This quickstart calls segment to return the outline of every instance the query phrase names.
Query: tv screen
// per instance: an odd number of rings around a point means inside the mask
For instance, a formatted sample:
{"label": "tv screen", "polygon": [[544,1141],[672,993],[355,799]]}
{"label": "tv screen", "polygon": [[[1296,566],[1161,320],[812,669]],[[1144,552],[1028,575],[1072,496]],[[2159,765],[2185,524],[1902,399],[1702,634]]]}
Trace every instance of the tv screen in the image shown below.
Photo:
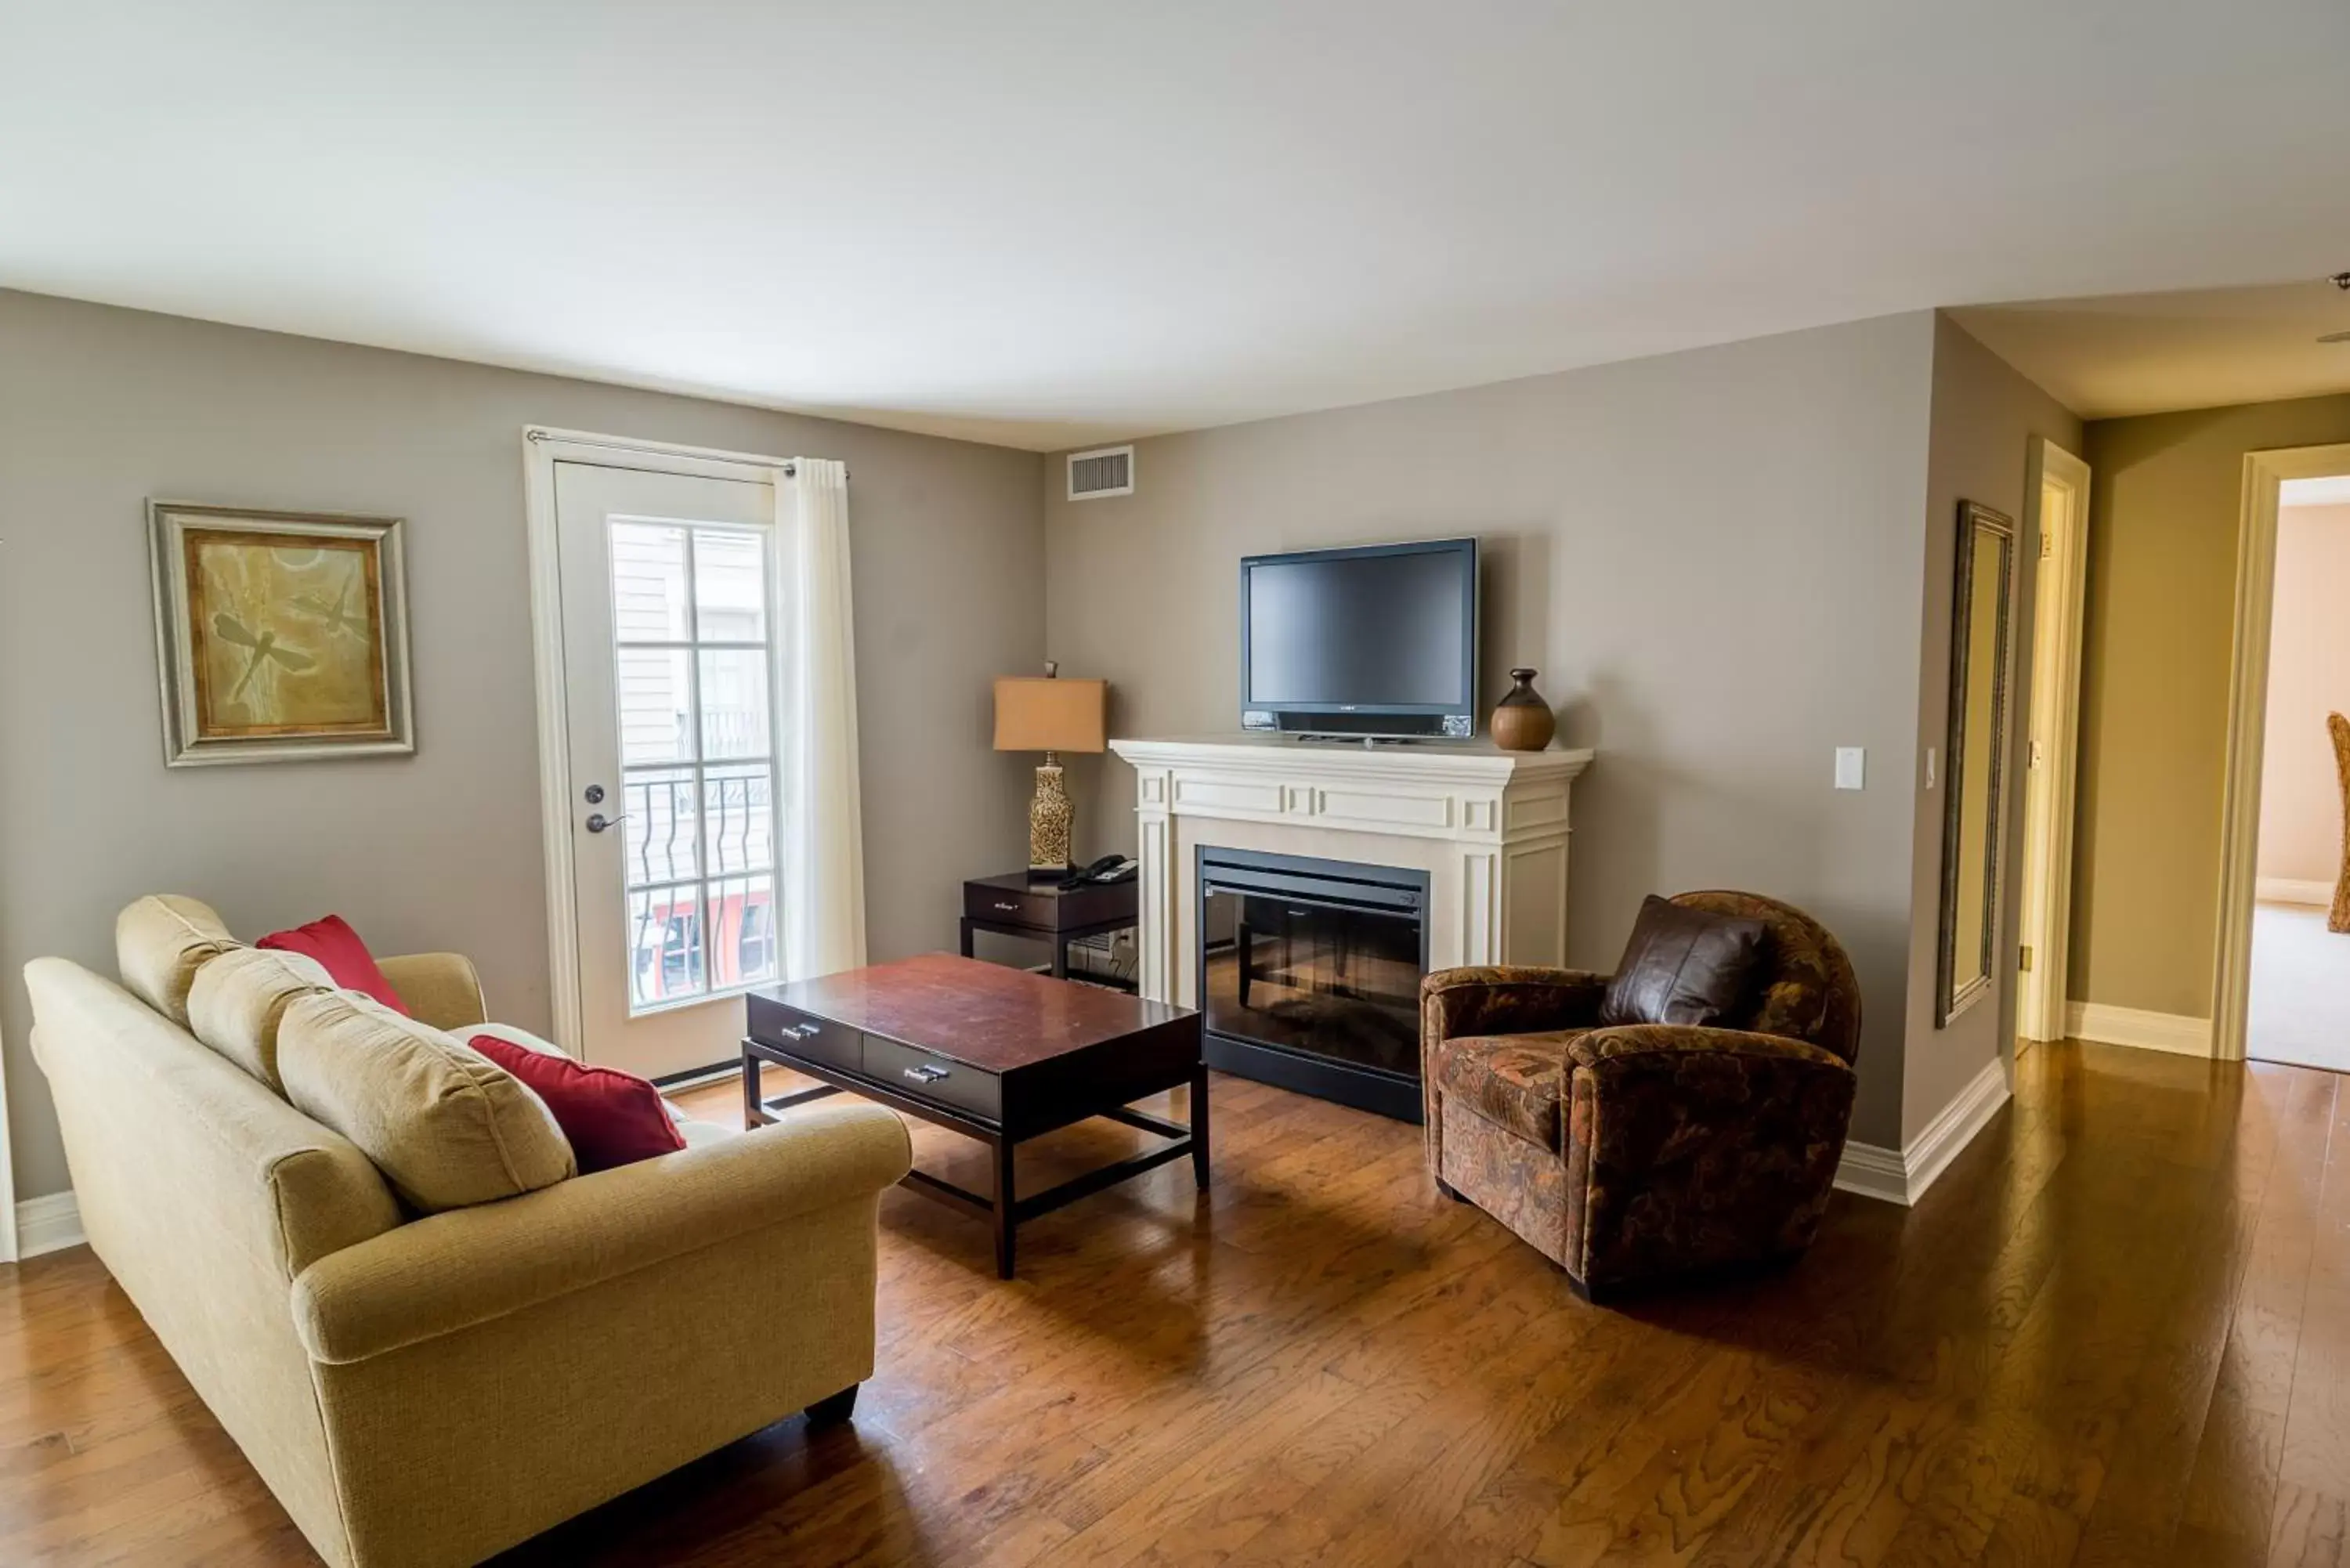
{"label": "tv screen", "polygon": [[1310,713],[1467,714],[1473,701],[1477,551],[1472,538],[1254,557],[1243,561],[1244,710]]}

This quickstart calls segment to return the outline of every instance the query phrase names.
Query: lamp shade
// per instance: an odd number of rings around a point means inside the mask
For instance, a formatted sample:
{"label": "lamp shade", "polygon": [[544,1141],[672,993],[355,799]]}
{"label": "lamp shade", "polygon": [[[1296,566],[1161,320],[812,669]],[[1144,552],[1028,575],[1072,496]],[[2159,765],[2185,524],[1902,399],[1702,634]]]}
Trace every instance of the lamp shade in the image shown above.
{"label": "lamp shade", "polygon": [[1005,677],[994,681],[994,749],[1001,751],[1103,752],[1106,741],[1106,680]]}

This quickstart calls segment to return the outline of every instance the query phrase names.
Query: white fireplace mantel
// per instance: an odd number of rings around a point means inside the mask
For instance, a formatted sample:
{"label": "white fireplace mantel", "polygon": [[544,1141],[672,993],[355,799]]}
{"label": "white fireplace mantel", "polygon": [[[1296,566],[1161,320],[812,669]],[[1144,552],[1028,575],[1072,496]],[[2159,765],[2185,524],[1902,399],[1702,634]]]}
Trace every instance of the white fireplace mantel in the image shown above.
{"label": "white fireplace mantel", "polygon": [[1145,997],[1197,1006],[1197,850],[1209,846],[1315,857],[1425,871],[1429,877],[1429,959],[1430,969],[1499,962],[1561,964],[1565,961],[1570,786],[1594,757],[1586,749],[1513,753],[1480,742],[1378,746],[1301,742],[1278,736],[1229,736],[1111,740],[1109,748],[1136,769],[1139,837],[1140,984]]}

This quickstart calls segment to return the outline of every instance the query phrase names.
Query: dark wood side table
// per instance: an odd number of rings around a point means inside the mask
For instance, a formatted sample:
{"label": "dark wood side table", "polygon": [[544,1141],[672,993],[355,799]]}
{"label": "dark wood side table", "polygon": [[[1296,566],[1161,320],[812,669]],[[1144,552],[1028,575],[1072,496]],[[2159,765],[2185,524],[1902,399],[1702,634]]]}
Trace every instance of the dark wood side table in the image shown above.
{"label": "dark wood side table", "polygon": [[1032,879],[1024,871],[968,880],[964,885],[964,909],[961,922],[961,954],[973,957],[973,932],[980,930],[1040,940],[1052,944],[1052,976],[1066,979],[1068,950],[1075,941],[1139,924],[1139,878],[1117,884],[1089,884],[1064,892],[1054,879]]}
{"label": "dark wood side table", "polygon": [[[1209,1185],[1209,1106],[1200,1016],[1190,1010],[955,956],[933,954],[749,992],[743,1060],[745,1119],[755,1127],[795,1105],[844,1090],[986,1143],[993,1152],[993,1194],[984,1198],[916,1168],[903,1179],[910,1188],[992,1220],[999,1277],[1013,1278],[1017,1225],[1172,1160],[1190,1158],[1198,1188]],[[1029,1196],[1015,1193],[1013,1154],[1018,1142],[1096,1116],[1155,1134],[1170,1141]],[[1135,1111],[1128,1102],[1184,1085],[1190,1089],[1189,1125]],[[819,1087],[769,1098],[761,1095],[761,1064],[773,1064],[817,1080]]]}

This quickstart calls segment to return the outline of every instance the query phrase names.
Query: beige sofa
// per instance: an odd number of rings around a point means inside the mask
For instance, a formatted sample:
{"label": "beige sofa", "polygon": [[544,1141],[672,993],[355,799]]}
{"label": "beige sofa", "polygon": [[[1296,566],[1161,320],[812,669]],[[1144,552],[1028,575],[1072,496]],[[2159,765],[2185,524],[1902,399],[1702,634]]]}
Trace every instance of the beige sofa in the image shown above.
{"label": "beige sofa", "polygon": [[[188,1031],[186,1003],[192,974],[234,942],[203,905],[170,898],[132,905],[118,931],[121,986],[57,958],[29,964],[34,1052],[50,1084],[88,1241],[210,1407],[325,1560],[356,1567],[471,1563],[814,1403],[839,1415],[874,1367],[877,1196],[909,1168],[909,1138],[895,1115],[870,1105],[810,1108],[780,1126],[728,1137],[693,1128],[685,1150],[477,1207],[411,1219],[362,1153]],[[437,955],[389,961],[383,969],[422,1021],[454,1030],[483,1021],[479,984],[463,957]]]}

